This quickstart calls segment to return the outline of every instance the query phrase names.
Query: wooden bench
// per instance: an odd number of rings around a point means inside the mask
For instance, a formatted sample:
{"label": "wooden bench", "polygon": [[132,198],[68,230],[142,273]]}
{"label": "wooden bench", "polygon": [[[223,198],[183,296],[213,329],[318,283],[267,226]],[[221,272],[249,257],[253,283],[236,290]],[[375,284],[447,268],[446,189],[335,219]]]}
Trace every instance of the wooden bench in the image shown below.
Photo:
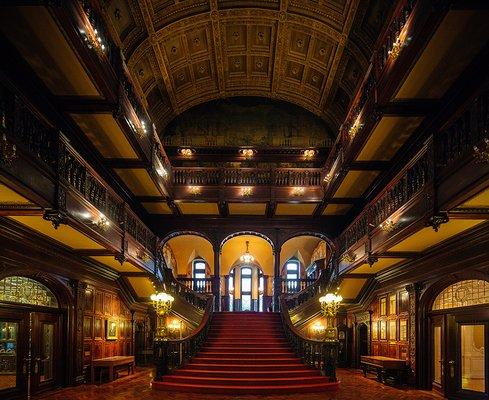
{"label": "wooden bench", "polygon": [[108,372],[109,381],[114,381],[114,372],[117,372],[118,369],[127,368],[128,374],[134,373],[134,368],[135,360],[134,356],[112,356],[114,357],[109,357],[93,360],[91,366],[91,382],[94,383],[95,381],[95,372],[96,368],[100,368],[99,377],[100,384],[102,381],[102,371],[107,368]]}
{"label": "wooden bench", "polygon": [[361,356],[361,364],[365,378],[368,371],[373,370],[376,372],[378,381],[385,383],[387,377],[392,377],[397,385],[404,383],[406,374],[406,361],[399,359],[381,356]]}

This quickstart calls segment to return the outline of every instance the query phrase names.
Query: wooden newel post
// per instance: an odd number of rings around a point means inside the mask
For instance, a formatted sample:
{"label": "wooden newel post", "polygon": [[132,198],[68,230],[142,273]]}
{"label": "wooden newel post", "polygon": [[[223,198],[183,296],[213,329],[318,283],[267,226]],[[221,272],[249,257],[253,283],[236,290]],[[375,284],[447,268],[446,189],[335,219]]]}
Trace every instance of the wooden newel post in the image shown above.
{"label": "wooden newel post", "polygon": [[154,342],[154,362],[156,366],[156,372],[155,381],[161,381],[163,376],[169,374],[169,353],[168,355],[169,344],[168,340],[160,340]]}

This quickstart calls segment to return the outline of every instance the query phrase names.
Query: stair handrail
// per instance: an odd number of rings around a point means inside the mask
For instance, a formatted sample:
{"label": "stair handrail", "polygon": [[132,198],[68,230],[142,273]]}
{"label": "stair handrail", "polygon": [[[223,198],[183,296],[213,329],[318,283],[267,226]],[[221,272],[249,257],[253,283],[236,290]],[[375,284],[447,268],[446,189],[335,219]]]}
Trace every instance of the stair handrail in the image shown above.
{"label": "stair handrail", "polygon": [[339,343],[337,340],[325,341],[308,338],[303,335],[293,324],[290,318],[289,310],[287,305],[286,296],[282,295],[280,298],[280,310],[282,322],[287,340],[295,353],[301,359],[304,364],[319,370],[321,374],[329,378],[329,382],[336,382],[336,361],[338,357],[338,349]]}
{"label": "stair handrail", "polygon": [[204,311],[203,317],[197,328],[187,337],[180,339],[171,339],[169,338],[155,339],[153,345],[153,356],[156,367],[155,381],[161,381],[163,376],[167,375],[172,371],[188,363],[198,352],[206,340],[213,314],[214,296],[209,296]]}

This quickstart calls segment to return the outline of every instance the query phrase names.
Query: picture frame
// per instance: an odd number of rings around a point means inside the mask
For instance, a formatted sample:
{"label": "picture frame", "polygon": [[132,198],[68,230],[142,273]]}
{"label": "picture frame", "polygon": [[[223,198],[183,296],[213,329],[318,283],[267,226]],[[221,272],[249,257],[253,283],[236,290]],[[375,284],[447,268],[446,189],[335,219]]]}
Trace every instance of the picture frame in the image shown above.
{"label": "picture frame", "polygon": [[118,336],[117,337],[118,331],[118,321],[115,319],[106,319],[106,340],[117,340]]}

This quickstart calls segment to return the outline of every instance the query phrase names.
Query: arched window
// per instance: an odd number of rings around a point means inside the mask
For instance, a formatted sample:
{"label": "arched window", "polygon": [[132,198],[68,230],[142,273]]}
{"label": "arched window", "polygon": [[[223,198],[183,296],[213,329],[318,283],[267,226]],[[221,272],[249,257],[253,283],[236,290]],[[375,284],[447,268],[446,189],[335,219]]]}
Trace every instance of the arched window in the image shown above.
{"label": "arched window", "polygon": [[464,280],[453,284],[444,289],[436,298],[433,304],[432,310],[440,310],[471,306],[478,305],[489,304],[489,282],[482,280]]}
{"label": "arched window", "polygon": [[286,279],[289,280],[295,280],[299,279],[299,269],[300,265],[298,261],[295,259],[290,259],[286,264]]}
{"label": "arched window", "polygon": [[19,276],[11,276],[0,280],[0,301],[12,302],[17,303],[34,305],[48,307],[58,308],[58,302],[54,294],[44,285],[30,278]]}
{"label": "arched window", "polygon": [[206,278],[206,264],[204,260],[202,259],[195,259],[193,262],[193,278],[196,279],[202,279]]}

